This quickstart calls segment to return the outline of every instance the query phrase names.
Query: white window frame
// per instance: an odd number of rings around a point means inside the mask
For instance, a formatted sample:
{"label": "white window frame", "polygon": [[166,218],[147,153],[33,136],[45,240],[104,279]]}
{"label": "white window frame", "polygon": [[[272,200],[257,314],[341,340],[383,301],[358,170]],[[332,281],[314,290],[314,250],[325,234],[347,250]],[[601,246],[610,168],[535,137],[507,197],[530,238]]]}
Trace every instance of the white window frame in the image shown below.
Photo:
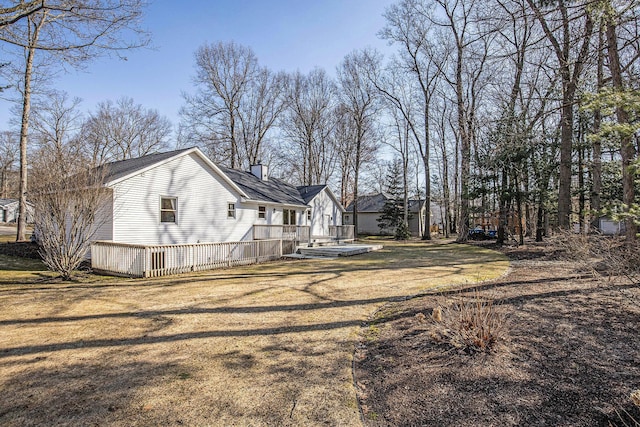
{"label": "white window frame", "polygon": [[[297,225],[298,215],[297,216],[297,211],[294,209],[283,209],[283,225]],[[293,223],[291,223],[291,216],[293,216]]]}
{"label": "white window frame", "polygon": [[258,219],[262,219],[266,220],[267,216],[267,210],[266,206],[258,206]]}
{"label": "white window frame", "polygon": [[[178,197],[172,196],[160,196],[160,224],[178,224]],[[163,220],[163,212],[173,212],[173,221],[167,221]],[[173,201],[173,209],[168,209],[163,207],[163,200],[169,200]]]}
{"label": "white window frame", "polygon": [[227,218],[230,219],[235,219],[236,217],[236,206],[235,202],[231,202],[227,203]]}

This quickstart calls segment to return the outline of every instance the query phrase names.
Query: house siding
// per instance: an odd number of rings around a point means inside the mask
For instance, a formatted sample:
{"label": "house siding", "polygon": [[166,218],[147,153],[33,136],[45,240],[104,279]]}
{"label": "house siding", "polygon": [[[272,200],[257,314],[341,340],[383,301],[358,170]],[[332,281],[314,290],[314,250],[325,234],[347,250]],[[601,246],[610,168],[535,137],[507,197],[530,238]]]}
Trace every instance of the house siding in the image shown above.
{"label": "house siding", "polygon": [[[377,220],[380,216],[380,214],[376,212],[359,212],[358,215],[358,234],[370,235],[393,234],[392,230],[381,230],[378,224]],[[345,212],[345,219],[344,224],[347,225],[353,225],[353,212]],[[346,218],[348,216],[348,221]]]}
{"label": "house siding", "polygon": [[[192,153],[171,160],[127,179],[114,185],[113,228],[113,241],[120,242],[146,244],[173,244],[248,240],[252,239],[252,225],[257,222],[258,209],[257,205],[247,205],[242,203],[239,195],[196,154]],[[164,197],[177,197],[177,223],[160,223],[160,198]],[[236,218],[227,218],[227,203],[235,203]]]}
{"label": "house siding", "polygon": [[92,240],[113,240],[113,192],[111,189],[107,189],[108,193],[105,197],[105,202],[98,210],[95,215],[94,225],[95,229]]}
{"label": "house siding", "polygon": [[311,207],[311,223],[306,225],[311,225],[311,236],[327,236],[329,232],[329,226],[337,226],[342,225],[342,211],[325,188],[312,199],[310,203]]}

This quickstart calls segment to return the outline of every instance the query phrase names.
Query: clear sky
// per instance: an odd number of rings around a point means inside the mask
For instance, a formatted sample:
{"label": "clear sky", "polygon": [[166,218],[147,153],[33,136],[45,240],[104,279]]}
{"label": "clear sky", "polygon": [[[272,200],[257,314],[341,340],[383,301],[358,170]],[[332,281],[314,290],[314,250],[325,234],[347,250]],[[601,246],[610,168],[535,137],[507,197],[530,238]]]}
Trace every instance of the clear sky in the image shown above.
{"label": "clear sky", "polygon": [[[178,123],[178,111],[183,102],[181,92],[191,92],[193,88],[191,79],[194,74],[194,51],[206,42],[232,41],[253,48],[261,64],[275,71],[299,71],[306,73],[316,66],[324,68],[332,75],[343,57],[353,50],[368,47],[389,51],[387,44],[376,36],[385,23],[382,13],[394,0],[184,0],[180,1],[154,0],[146,10],[143,26],[152,33],[152,48],[125,52],[127,60],[106,57],[93,62],[84,70],[63,75],[55,80],[54,87],[68,92],[70,96],[83,98],[83,110],[94,110],[97,103],[109,99],[114,101],[123,96],[131,97],[135,102],[149,108],[154,108],[171,120],[175,127]],[[8,128],[9,102],[0,101],[0,131]]]}

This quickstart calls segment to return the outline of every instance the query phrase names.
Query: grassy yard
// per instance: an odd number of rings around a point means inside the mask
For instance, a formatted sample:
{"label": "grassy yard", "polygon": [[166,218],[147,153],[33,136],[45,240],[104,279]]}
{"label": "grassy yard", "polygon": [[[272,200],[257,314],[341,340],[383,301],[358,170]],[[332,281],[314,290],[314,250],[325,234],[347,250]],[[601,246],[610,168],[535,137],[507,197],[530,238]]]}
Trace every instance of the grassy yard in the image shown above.
{"label": "grassy yard", "polygon": [[[352,360],[360,324],[381,304],[439,286],[447,286],[495,278],[505,272],[509,262],[500,254],[472,246],[415,242],[403,243],[385,242],[385,250],[346,259],[287,261],[150,280],[92,278],[90,283],[53,283],[44,272],[22,270],[2,271],[10,278],[0,280],[0,386],[4,394],[0,404],[0,425],[320,425],[356,425],[360,423],[352,374]],[[0,258],[4,266],[11,262]]]}

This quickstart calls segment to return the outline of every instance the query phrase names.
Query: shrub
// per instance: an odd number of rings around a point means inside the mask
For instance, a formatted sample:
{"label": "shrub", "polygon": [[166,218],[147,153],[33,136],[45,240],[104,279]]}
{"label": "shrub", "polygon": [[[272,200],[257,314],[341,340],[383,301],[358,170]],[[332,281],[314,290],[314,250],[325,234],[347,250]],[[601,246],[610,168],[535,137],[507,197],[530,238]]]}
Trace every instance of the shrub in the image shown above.
{"label": "shrub", "polygon": [[603,275],[609,278],[621,276],[627,278],[631,283],[640,284],[640,241],[628,241],[622,237],[594,234],[586,236],[581,234],[563,233],[558,240],[558,245],[562,247],[569,258],[581,263],[583,267],[596,275]]}
{"label": "shrub", "polygon": [[398,240],[406,240],[410,238],[411,237],[411,233],[408,226],[405,222],[401,222],[397,227],[395,233],[395,239]]}
{"label": "shrub", "polygon": [[497,310],[497,306],[492,298],[482,297],[476,289],[472,297],[461,295],[448,304],[434,308],[431,319],[437,325],[440,338],[455,347],[470,353],[491,351],[501,339],[505,331],[506,315]]}

